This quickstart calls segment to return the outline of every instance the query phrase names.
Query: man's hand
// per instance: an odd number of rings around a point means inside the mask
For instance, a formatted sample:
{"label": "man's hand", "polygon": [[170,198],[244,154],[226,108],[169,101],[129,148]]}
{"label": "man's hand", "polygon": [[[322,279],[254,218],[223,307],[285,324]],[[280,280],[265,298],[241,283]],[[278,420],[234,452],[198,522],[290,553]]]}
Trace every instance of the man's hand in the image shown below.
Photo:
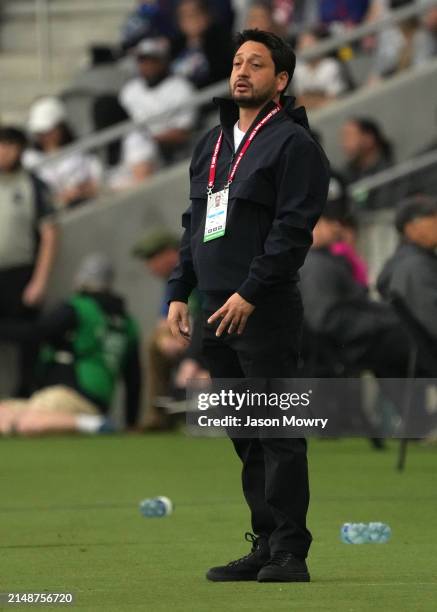
{"label": "man's hand", "polygon": [[176,301],[172,301],[170,304],[168,316],[168,323],[172,333],[175,338],[188,343],[190,339],[190,330],[188,308],[187,303]]}
{"label": "man's hand", "polygon": [[211,324],[221,318],[222,320],[216,331],[216,336],[220,337],[227,328],[229,335],[236,331],[240,335],[243,333],[249,316],[251,315],[255,308],[253,305],[248,302],[237,293],[235,293],[228,299],[226,303],[211,316],[208,320],[208,324]]}

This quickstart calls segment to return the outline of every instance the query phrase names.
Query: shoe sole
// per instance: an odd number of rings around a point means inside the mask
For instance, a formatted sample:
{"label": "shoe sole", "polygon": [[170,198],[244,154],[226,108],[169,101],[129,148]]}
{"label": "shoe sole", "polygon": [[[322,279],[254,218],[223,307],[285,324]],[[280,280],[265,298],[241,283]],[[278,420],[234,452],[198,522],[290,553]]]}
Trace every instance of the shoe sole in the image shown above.
{"label": "shoe sole", "polygon": [[297,582],[310,582],[310,575],[306,574],[299,574],[286,578],[257,578],[258,583],[259,582],[288,582],[292,583]]}
{"label": "shoe sole", "polygon": [[251,581],[257,581],[257,576],[251,577],[212,577],[208,575],[206,575],[207,580],[214,582],[230,582]]}

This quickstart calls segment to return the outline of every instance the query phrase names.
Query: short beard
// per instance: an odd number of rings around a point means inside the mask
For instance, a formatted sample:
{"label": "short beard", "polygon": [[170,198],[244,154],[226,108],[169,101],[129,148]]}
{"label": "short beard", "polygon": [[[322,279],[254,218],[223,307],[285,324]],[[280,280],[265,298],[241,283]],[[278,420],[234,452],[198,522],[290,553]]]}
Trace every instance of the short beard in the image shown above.
{"label": "short beard", "polygon": [[243,108],[260,108],[275,98],[275,93],[272,91],[261,94],[254,94],[250,97],[244,97],[240,98],[231,91],[232,100],[236,103],[238,107]]}

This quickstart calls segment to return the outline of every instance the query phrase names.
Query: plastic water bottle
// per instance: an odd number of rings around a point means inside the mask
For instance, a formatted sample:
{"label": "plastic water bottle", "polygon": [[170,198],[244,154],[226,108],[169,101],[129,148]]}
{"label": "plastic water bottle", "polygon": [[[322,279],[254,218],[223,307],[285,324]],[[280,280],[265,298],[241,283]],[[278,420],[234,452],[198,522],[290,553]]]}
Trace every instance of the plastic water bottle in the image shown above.
{"label": "plastic water bottle", "polygon": [[385,543],[391,538],[391,530],[389,526],[380,522],[373,522],[369,523],[345,523],[341,528],[340,534],[342,542],[349,544],[380,543]]}
{"label": "plastic water bottle", "polygon": [[173,509],[173,505],[171,501],[168,497],[162,496],[157,497],[145,499],[140,502],[139,506],[140,512],[144,517],[149,518],[161,518],[167,516],[172,513]]}
{"label": "plastic water bottle", "polygon": [[391,535],[391,529],[388,525],[381,522],[370,522],[368,525],[368,538],[369,542],[374,543],[386,543],[390,539]]}

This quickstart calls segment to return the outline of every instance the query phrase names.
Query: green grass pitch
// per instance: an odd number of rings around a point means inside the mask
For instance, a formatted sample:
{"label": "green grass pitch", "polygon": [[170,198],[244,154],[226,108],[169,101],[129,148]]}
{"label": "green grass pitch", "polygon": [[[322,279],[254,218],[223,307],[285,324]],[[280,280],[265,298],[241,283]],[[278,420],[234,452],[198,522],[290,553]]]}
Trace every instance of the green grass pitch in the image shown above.
{"label": "green grass pitch", "polygon": [[[96,438],[63,437],[40,440],[0,439],[0,553],[0,591],[67,591],[76,594],[75,610],[179,612],[288,611],[384,611],[408,612],[437,611],[437,449],[412,443],[405,474],[394,471],[397,443],[391,442],[386,452],[374,452],[365,440],[311,441],[309,454],[312,495],[309,523],[315,537],[309,561],[313,581],[309,584],[208,583],[203,574],[210,565],[226,562],[249,551],[242,537],[249,528],[248,515],[240,490],[239,465],[227,439],[194,439],[175,434],[146,436],[112,436]],[[393,539],[386,545],[344,545],[338,538],[342,522],[380,520],[392,525]],[[145,519],[139,514],[138,503],[143,497],[167,494],[177,506],[173,515],[163,519]]]}

